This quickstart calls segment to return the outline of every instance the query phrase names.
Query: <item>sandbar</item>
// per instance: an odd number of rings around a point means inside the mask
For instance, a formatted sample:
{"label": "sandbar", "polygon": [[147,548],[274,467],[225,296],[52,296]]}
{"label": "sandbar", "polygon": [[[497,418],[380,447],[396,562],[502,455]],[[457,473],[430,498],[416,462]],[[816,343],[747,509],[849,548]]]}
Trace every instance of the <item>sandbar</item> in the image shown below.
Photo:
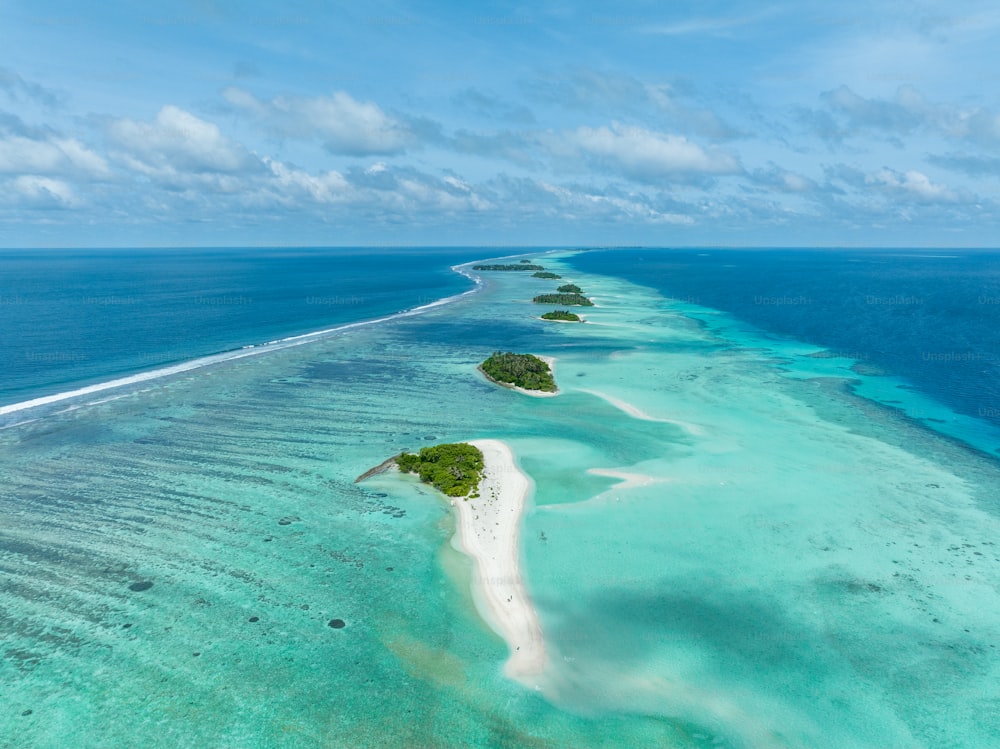
{"label": "sandbar", "polygon": [[538,687],[535,677],[544,671],[547,659],[541,626],[520,574],[520,521],[531,486],[530,480],[517,468],[512,451],[506,443],[492,438],[468,442],[481,450],[484,458],[484,475],[479,488],[480,498],[452,500],[458,523],[453,545],[473,559],[472,594],[477,610],[489,626],[506,641],[510,654],[504,668],[505,675],[529,686]]}
{"label": "sandbar", "polygon": [[704,429],[696,424],[680,420],[667,418],[655,417],[625,401],[600,391],[584,389],[578,391],[593,395],[604,400],[613,406],[633,417],[641,420],[674,424],[694,435],[704,435]]}

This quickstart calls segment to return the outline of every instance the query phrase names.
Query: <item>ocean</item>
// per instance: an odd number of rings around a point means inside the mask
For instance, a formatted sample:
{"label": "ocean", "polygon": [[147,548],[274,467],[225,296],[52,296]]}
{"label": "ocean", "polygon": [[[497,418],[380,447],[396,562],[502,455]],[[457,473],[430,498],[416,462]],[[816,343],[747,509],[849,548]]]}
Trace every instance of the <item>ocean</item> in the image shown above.
{"label": "ocean", "polygon": [[991,452],[1000,454],[1000,252],[980,250],[917,251],[897,250],[743,250],[721,249],[677,250],[633,249],[582,253],[572,258],[573,267],[586,272],[613,274],[656,289],[698,319],[721,311],[752,327],[759,337],[814,343],[817,356],[843,359],[856,375],[893,378],[885,383],[858,380],[857,387],[882,405],[900,407],[917,420]]}
{"label": "ocean", "polygon": [[453,265],[475,259],[477,250],[425,248],[419,250],[282,248],[270,249],[166,249],[126,250],[0,250],[0,306],[4,334],[0,349],[0,406],[122,376],[353,322],[377,318],[423,305],[471,288],[471,281],[448,270]]}
{"label": "ocean", "polygon": [[[989,368],[950,377],[957,393],[946,397],[938,360],[904,352],[989,352],[989,303],[942,313],[924,259],[852,253],[716,256],[720,253],[531,251],[527,256],[564,276],[558,283],[520,273],[482,273],[478,287],[448,266],[497,254],[496,249],[470,248],[419,254],[304,251],[254,264],[255,251],[214,251],[230,258],[205,274],[197,250],[94,263],[60,252],[58,264],[105,280],[61,292],[46,258],[19,253],[18,273],[67,300],[32,317],[23,287],[4,287],[3,331],[39,336],[36,349],[13,344],[21,371],[4,389],[7,408],[119,377],[126,385],[13,410],[0,434],[0,648],[0,746],[491,747],[517,746],[820,747],[982,747],[1000,743],[996,688],[1000,680],[1000,476],[989,396],[998,386]],[[454,523],[448,503],[410,477],[386,473],[356,484],[359,474],[404,449],[481,437],[505,440],[535,487],[522,525],[522,573],[541,622],[551,662],[536,691],[504,678],[506,646],[475,613],[470,562],[451,545]],[[24,351],[64,351],[87,315],[102,336],[116,338],[93,319],[114,320],[141,351],[178,351],[166,365],[208,355],[205,365],[144,379],[129,342],[82,343],[91,357],[30,373]],[[111,303],[81,303],[85,297],[143,295],[141,264],[187,266],[173,292],[274,300],[269,306],[155,303],[140,323]],[[496,349],[555,356],[558,397],[534,398],[487,383],[475,366]],[[594,299],[583,324],[545,323],[531,298],[569,280]],[[940,283],[974,290],[990,256],[949,252],[966,271]],[[856,293],[897,300],[841,306],[834,320],[822,308],[841,296],[854,265]],[[242,349],[329,327],[351,326],[295,344]],[[310,295],[366,299],[360,305],[307,305]],[[956,339],[956,320],[974,318],[979,333]],[[811,303],[753,302],[801,295]],[[934,318],[910,327],[899,315]]]}

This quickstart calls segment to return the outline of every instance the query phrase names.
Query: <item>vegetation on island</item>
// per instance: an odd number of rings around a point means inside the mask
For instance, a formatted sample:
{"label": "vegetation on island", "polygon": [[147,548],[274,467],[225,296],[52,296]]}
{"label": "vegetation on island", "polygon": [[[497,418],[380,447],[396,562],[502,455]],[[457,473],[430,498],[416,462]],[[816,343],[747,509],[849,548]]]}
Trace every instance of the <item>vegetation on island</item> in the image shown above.
{"label": "vegetation on island", "polygon": [[545,320],[552,320],[576,322],[581,322],[581,318],[577,314],[564,310],[555,310],[557,311],[548,312],[541,315],[541,318]]}
{"label": "vegetation on island", "polygon": [[394,459],[401,471],[418,474],[421,481],[430,484],[448,496],[478,498],[478,488],[484,469],[484,459],[481,451],[472,445],[465,443],[449,443],[423,448],[416,454],[404,452]]}
{"label": "vegetation on island", "polygon": [[554,280],[557,279],[561,279],[561,276],[555,273],[547,271],[542,271],[533,273],[533,277],[537,278],[550,279]]}
{"label": "vegetation on island", "polygon": [[556,291],[563,293],[572,293],[581,294],[582,290],[579,286],[569,283],[558,287]]}
{"label": "vegetation on island", "polygon": [[477,265],[473,266],[473,270],[486,271],[543,271],[544,267],[536,264],[523,262],[514,264],[491,264]]}
{"label": "vegetation on island", "polygon": [[525,389],[547,392],[555,392],[557,388],[550,367],[546,362],[534,355],[497,351],[478,367],[490,379],[502,385],[511,385]]}
{"label": "vegetation on island", "polygon": [[532,261],[528,259],[523,259],[518,262],[522,263],[531,263]]}
{"label": "vegetation on island", "polygon": [[559,293],[555,294],[545,294],[537,296],[533,298],[533,303],[568,306],[593,306],[593,302],[586,297],[578,293]]}

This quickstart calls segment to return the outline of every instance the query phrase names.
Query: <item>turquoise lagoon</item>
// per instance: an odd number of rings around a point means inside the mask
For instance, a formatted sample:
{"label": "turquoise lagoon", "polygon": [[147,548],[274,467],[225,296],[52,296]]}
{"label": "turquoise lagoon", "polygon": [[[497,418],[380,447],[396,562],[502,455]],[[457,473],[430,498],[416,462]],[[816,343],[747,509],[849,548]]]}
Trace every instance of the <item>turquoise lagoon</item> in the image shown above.
{"label": "turquoise lagoon", "polygon": [[[551,281],[494,272],[480,291],[417,315],[354,329],[300,346],[189,371],[0,432],[2,671],[0,745],[41,747],[142,745],[271,747],[652,746],[679,747],[979,747],[1000,744],[1000,489],[997,461],[851,392],[849,362],[809,357],[816,347],[767,340],[723,315],[686,315],[684,305],[622,280],[572,271],[556,253],[543,261],[595,298],[583,325],[544,323],[529,298],[554,287]],[[454,528],[447,503],[411,478],[385,474],[355,485],[354,477],[401,449],[484,436],[507,440],[536,489],[523,525],[523,569],[553,658],[536,692],[502,677],[506,649],[471,606],[469,562],[449,545]],[[498,347],[555,356],[561,396],[540,400],[491,386],[475,372],[475,365]]]}

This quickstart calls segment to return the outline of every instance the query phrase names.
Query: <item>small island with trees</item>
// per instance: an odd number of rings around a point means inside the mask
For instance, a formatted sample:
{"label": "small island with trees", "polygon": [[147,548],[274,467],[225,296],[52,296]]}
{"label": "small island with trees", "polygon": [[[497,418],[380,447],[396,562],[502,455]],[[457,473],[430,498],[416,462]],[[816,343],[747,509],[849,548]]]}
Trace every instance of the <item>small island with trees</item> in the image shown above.
{"label": "small island with trees", "polygon": [[522,262],[514,264],[491,264],[477,265],[473,266],[473,270],[484,271],[543,271],[545,267],[528,262]]}
{"label": "small island with trees", "polygon": [[474,446],[466,443],[447,443],[421,449],[417,454],[403,452],[394,459],[400,471],[418,474],[421,481],[431,485],[445,494],[452,497],[477,498],[479,485],[484,472],[484,460],[482,452]]}
{"label": "small island with trees", "polygon": [[563,278],[561,276],[555,273],[547,271],[540,271],[532,274],[532,276],[536,278],[549,279],[554,280]]}
{"label": "small island with trees", "polygon": [[539,304],[544,304],[568,306],[593,306],[593,302],[588,298],[579,293],[556,293],[554,294],[544,294],[534,297],[532,301]]}
{"label": "small island with trees", "polygon": [[541,315],[541,319],[546,320],[568,322],[583,322],[582,318],[577,314],[564,310],[554,310],[556,311],[547,312]]}
{"label": "small island with trees", "polygon": [[497,351],[480,365],[479,369],[488,379],[502,386],[519,388],[530,391],[538,391],[553,394],[557,389],[549,364],[540,358],[530,354],[521,354]]}
{"label": "small island with trees", "polygon": [[575,284],[569,283],[570,284],[565,284],[558,287],[557,291],[561,293],[569,293],[582,294],[582,289]]}

